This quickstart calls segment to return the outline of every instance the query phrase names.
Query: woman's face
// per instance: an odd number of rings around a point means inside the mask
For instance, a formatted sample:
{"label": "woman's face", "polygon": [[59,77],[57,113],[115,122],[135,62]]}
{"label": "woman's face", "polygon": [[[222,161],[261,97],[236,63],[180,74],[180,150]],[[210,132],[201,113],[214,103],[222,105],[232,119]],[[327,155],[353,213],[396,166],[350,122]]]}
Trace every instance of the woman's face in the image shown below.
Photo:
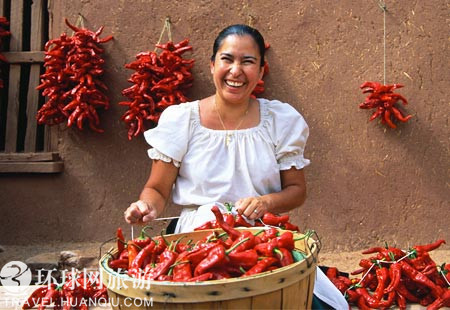
{"label": "woman's face", "polygon": [[262,78],[263,72],[263,67],[259,66],[261,57],[256,43],[251,36],[247,35],[242,36],[236,35],[229,35],[223,41],[215,56],[215,60],[211,62],[210,67],[216,89],[216,93],[225,101],[233,103],[237,103],[248,102],[249,98],[257,83]]}

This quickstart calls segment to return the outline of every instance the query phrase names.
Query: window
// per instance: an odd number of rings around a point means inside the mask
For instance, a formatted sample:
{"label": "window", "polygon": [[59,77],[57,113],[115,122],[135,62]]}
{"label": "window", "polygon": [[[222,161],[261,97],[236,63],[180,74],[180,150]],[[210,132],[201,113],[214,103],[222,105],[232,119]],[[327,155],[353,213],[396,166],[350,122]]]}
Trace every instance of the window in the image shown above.
{"label": "window", "polygon": [[61,172],[63,168],[63,163],[55,151],[57,146],[57,128],[46,127],[42,125],[38,125],[35,117],[38,110],[45,100],[36,89],[40,82],[39,76],[43,71],[44,52],[43,47],[48,38],[48,21],[47,0],[6,0],[0,2],[0,16],[5,16],[10,23],[9,30],[12,35],[3,42],[0,52],[8,60],[7,64],[1,63],[0,74],[4,84],[4,88],[0,89],[0,173],[18,172],[23,173],[50,173]]}

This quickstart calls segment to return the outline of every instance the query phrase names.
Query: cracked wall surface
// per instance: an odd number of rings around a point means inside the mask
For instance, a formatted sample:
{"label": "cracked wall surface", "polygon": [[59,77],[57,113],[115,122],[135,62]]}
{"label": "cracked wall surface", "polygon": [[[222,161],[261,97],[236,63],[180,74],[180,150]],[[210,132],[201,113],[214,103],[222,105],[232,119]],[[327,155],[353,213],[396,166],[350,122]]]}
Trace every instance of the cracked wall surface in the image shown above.
{"label": "cracked wall surface", "polygon": [[[50,1],[51,35],[55,37],[68,30],[62,21],[65,16],[74,23],[80,13],[84,18],[84,26],[94,30],[104,25],[103,36],[114,35],[114,40],[105,44],[106,73],[103,79],[108,86],[111,108],[100,115],[104,134],[60,128],[59,151],[65,163],[64,173],[56,175],[0,175],[1,235],[0,243],[7,244],[43,243],[47,240],[70,241],[105,240],[113,236],[117,226],[127,227],[121,217],[124,209],[137,198],[150,170],[150,162],[146,153],[148,147],[141,137],[128,142],[125,124],[119,119],[125,109],[116,103],[123,100],[120,91],[131,85],[127,80],[132,72],[124,68],[139,52],[153,50],[162,29],[165,17],[170,16],[172,35],[176,42],[188,37],[194,49],[194,84],[189,94],[190,99],[197,99],[213,94],[213,85],[209,71],[209,60],[215,35],[224,27],[233,23],[250,23],[259,29],[271,46],[267,53],[270,71],[265,80],[266,86],[265,97],[290,103],[304,116],[310,127],[310,136],[305,152],[312,164],[305,169],[308,186],[308,198],[303,206],[291,212],[292,221],[304,229],[315,229],[322,239],[325,250],[352,250],[387,243],[404,247],[433,241],[440,238],[450,241],[448,225],[449,203],[449,101],[447,97],[449,86],[448,1],[386,1],[386,82],[405,84],[398,92],[408,99],[409,105],[401,107],[404,112],[413,115],[413,119],[393,130],[377,121],[368,122],[371,112],[357,107],[365,98],[358,86],[365,81],[384,81],[383,12],[375,1],[182,1],[86,1]],[[177,215],[179,210],[169,205],[165,215]],[[159,223],[154,225],[155,235],[163,225]]]}

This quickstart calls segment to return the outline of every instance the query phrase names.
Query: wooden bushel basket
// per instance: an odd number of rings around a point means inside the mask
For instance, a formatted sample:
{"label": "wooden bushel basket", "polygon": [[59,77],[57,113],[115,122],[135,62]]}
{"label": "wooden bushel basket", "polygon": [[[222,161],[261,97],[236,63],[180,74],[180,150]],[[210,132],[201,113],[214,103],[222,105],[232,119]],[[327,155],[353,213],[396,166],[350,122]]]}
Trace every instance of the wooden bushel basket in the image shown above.
{"label": "wooden bushel basket", "polygon": [[[201,282],[180,282],[137,280],[125,274],[120,274],[108,267],[108,262],[117,251],[115,249],[104,255],[99,262],[101,275],[103,283],[108,289],[109,301],[112,309],[250,309],[310,309],[311,307],[318,254],[320,250],[320,240],[307,237],[301,240],[296,241],[295,247],[307,253],[306,259],[278,269],[247,277],[205,281]],[[201,239],[211,232],[211,230],[205,230],[182,234],[166,235],[168,241],[176,240],[185,235],[185,240],[192,239],[194,242]],[[294,238],[304,237],[305,235],[298,233],[294,233]],[[259,231],[261,228],[247,228],[253,232]]]}

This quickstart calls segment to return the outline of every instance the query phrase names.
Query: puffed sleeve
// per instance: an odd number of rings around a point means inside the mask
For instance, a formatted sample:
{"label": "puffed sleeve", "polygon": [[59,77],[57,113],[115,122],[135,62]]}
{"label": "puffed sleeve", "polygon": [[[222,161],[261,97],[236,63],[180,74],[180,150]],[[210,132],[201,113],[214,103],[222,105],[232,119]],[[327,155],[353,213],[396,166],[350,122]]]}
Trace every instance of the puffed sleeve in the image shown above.
{"label": "puffed sleeve", "polygon": [[304,151],[309,134],[309,128],[302,115],[295,109],[291,105],[277,101],[272,101],[269,108],[269,112],[273,121],[273,137],[275,145],[275,154],[280,170],[287,170],[293,167],[301,169],[310,164],[310,161],[304,157]]}
{"label": "puffed sleeve", "polygon": [[186,152],[189,139],[190,125],[191,109],[189,104],[184,103],[182,104],[170,106],[163,111],[160,117],[158,124],[155,128],[145,131],[144,136],[146,141],[151,147],[148,151],[149,158],[162,160],[166,162],[172,162],[178,167]]}

